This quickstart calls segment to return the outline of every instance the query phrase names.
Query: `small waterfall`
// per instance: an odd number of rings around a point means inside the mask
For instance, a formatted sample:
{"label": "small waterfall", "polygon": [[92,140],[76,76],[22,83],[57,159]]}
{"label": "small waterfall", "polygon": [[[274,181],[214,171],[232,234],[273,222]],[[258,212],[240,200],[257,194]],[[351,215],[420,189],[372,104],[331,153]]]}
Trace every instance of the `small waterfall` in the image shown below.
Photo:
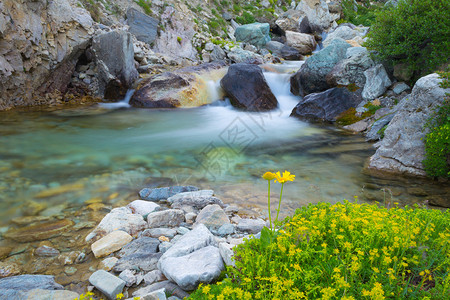
{"label": "small waterfall", "polygon": [[134,89],[129,89],[126,93],[124,99],[118,102],[112,103],[99,103],[99,106],[103,108],[113,109],[122,108],[127,108],[131,107],[129,103],[129,102],[135,91]]}

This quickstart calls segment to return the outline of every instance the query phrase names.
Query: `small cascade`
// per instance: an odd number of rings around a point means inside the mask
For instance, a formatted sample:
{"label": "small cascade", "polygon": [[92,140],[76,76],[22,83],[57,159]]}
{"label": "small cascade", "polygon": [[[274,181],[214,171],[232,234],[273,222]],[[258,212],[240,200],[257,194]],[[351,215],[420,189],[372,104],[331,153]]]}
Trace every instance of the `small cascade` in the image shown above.
{"label": "small cascade", "polygon": [[100,107],[109,109],[128,108],[132,106],[129,104],[130,100],[133,95],[135,91],[134,89],[129,89],[126,93],[124,99],[118,102],[112,103],[99,103],[99,105]]}
{"label": "small cascade", "polygon": [[316,48],[313,52],[314,53],[318,52],[324,48],[323,46],[323,42],[327,37],[328,33],[326,32],[322,32],[321,35],[321,39],[322,37],[321,41],[319,41]]}

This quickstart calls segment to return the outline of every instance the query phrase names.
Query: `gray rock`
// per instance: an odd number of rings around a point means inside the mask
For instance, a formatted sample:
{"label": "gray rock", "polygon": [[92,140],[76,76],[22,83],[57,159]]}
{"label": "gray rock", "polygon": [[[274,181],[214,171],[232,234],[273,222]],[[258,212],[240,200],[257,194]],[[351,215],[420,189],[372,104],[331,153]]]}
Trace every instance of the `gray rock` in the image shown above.
{"label": "gray rock", "polygon": [[218,45],[214,45],[214,47],[210,55],[211,62],[212,61],[221,61],[225,59],[226,58],[226,54],[224,50]]}
{"label": "gray rock", "polygon": [[297,73],[291,77],[291,92],[295,95],[304,96],[311,93],[320,92],[326,90],[330,87],[326,80],[326,76],[334,67],[338,62],[345,58],[347,49],[352,46],[341,39],[334,39],[330,45],[308,58]]}
{"label": "gray rock", "polygon": [[370,59],[369,53],[366,48],[362,47],[352,47],[347,49],[346,58],[338,62],[328,74],[327,73],[326,79],[327,83],[331,86],[335,86],[342,85],[347,86],[354,83],[357,87],[363,88],[365,84],[366,80],[364,73],[367,69],[371,68],[375,64],[371,58]]}
{"label": "gray rock", "polygon": [[340,38],[344,40],[350,40],[358,36],[362,36],[364,35],[364,31],[360,31],[356,29],[353,29],[347,26],[339,26],[332,32],[328,34],[326,38],[323,42],[323,46],[325,47],[329,46],[332,41],[337,38]]}
{"label": "gray rock", "polygon": [[156,238],[156,239],[162,236],[164,236],[170,238],[170,239],[174,237],[177,233],[177,231],[171,228],[149,228],[151,229],[146,229],[146,230],[142,232],[142,236],[146,236],[154,238]]}
{"label": "gray rock", "polygon": [[127,269],[138,271],[143,271],[148,272],[156,269],[158,261],[161,257],[163,253],[154,253],[139,252],[120,258],[113,268],[114,272],[121,272]]}
{"label": "gray rock", "polygon": [[437,106],[442,104],[445,98],[445,94],[450,92],[450,89],[443,89],[438,85],[442,81],[437,74],[431,74],[419,79],[413,88],[411,95],[407,98],[403,99],[398,105],[398,111],[386,129],[384,139],[377,144],[378,148],[376,152],[370,159],[368,168],[388,172],[423,176],[425,173],[422,162],[425,157],[425,152],[423,139],[427,133],[423,128],[425,123],[429,118]]}
{"label": "gray rock", "polygon": [[177,232],[178,234],[183,235],[191,231],[187,228],[185,227],[180,226],[182,227],[178,227],[177,229]]}
{"label": "gray rock", "polygon": [[247,232],[255,234],[261,231],[262,229],[265,225],[265,221],[261,219],[241,219],[237,225],[237,229],[244,232]]}
{"label": "gray rock", "polygon": [[54,281],[54,276],[46,275],[20,275],[16,276],[13,276],[0,279],[0,299],[25,299],[21,297],[23,297],[27,292],[35,289],[54,290],[63,290],[63,286],[62,286]]}
{"label": "gray rock", "polygon": [[391,112],[391,114],[386,115],[380,119],[374,122],[369,130],[366,134],[366,141],[376,141],[380,139],[381,138],[380,131],[380,130],[388,124],[393,119],[395,114]]}
{"label": "gray rock", "polygon": [[[224,268],[223,261],[218,248],[213,246],[207,246],[183,256],[175,257],[168,257],[161,262],[160,269],[168,279],[173,281],[183,289],[186,290],[192,290],[196,288],[199,283],[209,283],[218,277]],[[167,251],[166,254],[173,249],[176,245]]]}
{"label": "gray rock", "polygon": [[173,246],[173,243],[169,242],[162,242],[159,246],[159,251],[162,253],[164,253]]}
{"label": "gray rock", "polygon": [[117,294],[121,293],[126,283],[121,279],[103,270],[98,270],[92,274],[89,278],[89,282],[105,295],[109,299],[116,299]]}
{"label": "gray rock", "polygon": [[92,232],[86,237],[86,241],[90,241],[92,239],[96,237],[101,237],[106,235],[110,233],[115,230],[121,230],[126,232],[131,235],[135,235],[139,232],[147,228],[147,224],[141,215],[133,214],[128,208],[122,207],[111,210],[111,212],[107,214]]}
{"label": "gray rock", "polygon": [[227,55],[230,60],[235,63],[246,63],[257,64],[261,64],[264,62],[263,58],[259,55],[253,52],[244,50],[239,47],[234,47]]}
{"label": "gray rock", "polygon": [[182,210],[176,209],[171,209],[167,210],[150,213],[147,217],[148,227],[150,228],[166,227],[174,227],[178,226],[183,222],[185,221],[184,213]]}
{"label": "gray rock", "polygon": [[235,263],[233,259],[232,258],[234,254],[234,253],[232,249],[234,246],[228,243],[224,242],[219,244],[219,250],[225,265],[230,266],[235,266]]}
{"label": "gray rock", "polygon": [[130,287],[136,283],[136,279],[137,279],[133,271],[127,269],[121,272],[118,277],[124,281],[125,281],[127,287]]}
{"label": "gray rock", "polygon": [[277,41],[271,41],[267,43],[266,42],[265,48],[272,52],[273,53],[279,53],[284,46],[285,46],[284,44]]}
{"label": "gray rock", "polygon": [[406,91],[410,90],[410,88],[406,83],[402,82],[398,82],[394,84],[392,89],[394,93],[398,95]]}
{"label": "gray rock", "polygon": [[217,234],[220,236],[224,236],[232,234],[235,232],[235,225],[228,223],[229,224],[224,224],[217,230]]}
{"label": "gray rock", "polygon": [[367,129],[369,125],[366,121],[362,120],[355,123],[348,125],[344,126],[343,128],[354,132],[361,132]]}
{"label": "gray rock", "polygon": [[17,299],[22,299],[45,300],[61,300],[74,299],[78,299],[79,295],[78,293],[66,290],[50,290],[38,289],[34,289],[29,291],[24,292],[22,291],[18,297],[19,298],[1,298],[4,299],[12,300]]}
{"label": "gray rock", "polygon": [[317,44],[313,36],[308,34],[290,31],[286,31],[286,44],[291,47],[296,49],[301,54],[305,54],[303,55],[309,54],[316,48]]}
{"label": "gray rock", "polygon": [[106,271],[110,271],[114,266],[117,263],[118,259],[119,258],[113,257],[110,257],[106,258],[99,263],[98,269],[101,269]]}
{"label": "gray rock", "polygon": [[275,22],[275,23],[279,28],[285,32],[288,31],[300,32],[299,29],[299,24],[303,15],[304,14],[300,11],[291,9],[281,14],[281,15]]}
{"label": "gray rock", "polygon": [[251,44],[259,48],[264,47],[265,44],[270,41],[269,30],[270,32],[270,25],[267,23],[254,23],[250,24],[242,25],[236,28],[235,33],[236,40]]}
{"label": "gray rock", "polygon": [[157,211],[161,208],[159,205],[153,202],[142,200],[135,200],[130,203],[126,206],[132,211],[132,213],[141,215],[145,218],[148,214],[152,212]]}
{"label": "gray rock", "polygon": [[281,57],[282,58],[286,60],[303,60],[303,57],[297,49],[285,45],[281,50],[279,54]]}
{"label": "gray rock", "polygon": [[140,297],[163,288],[167,291],[170,291],[171,294],[178,297],[182,299],[189,297],[189,294],[187,293],[183,290],[177,285],[167,280],[166,281],[158,282],[148,286],[140,289],[134,292],[133,295],[135,297]]}
{"label": "gray rock", "polygon": [[150,237],[144,236],[142,236],[132,241],[122,248],[117,254],[118,258],[122,257],[137,253],[156,253],[160,242],[157,238]]}
{"label": "gray rock", "polygon": [[333,20],[331,15],[327,4],[325,0],[303,0],[297,5],[296,10],[300,11],[305,15],[306,15],[309,21],[312,31],[317,32],[321,32],[331,27]]}
{"label": "gray rock", "polygon": [[164,200],[179,193],[194,191],[198,191],[199,189],[197,187],[193,186],[171,186],[173,187],[153,188],[154,189],[149,188],[145,188],[140,191],[139,194],[140,197],[145,200],[157,201]]}
{"label": "gray rock", "polygon": [[150,45],[154,42],[157,37],[157,31],[159,22],[158,20],[138,11],[133,8],[129,8],[126,13],[127,21],[129,28],[129,32],[136,36],[137,40],[141,41]]}
{"label": "gray rock", "polygon": [[146,285],[150,285],[156,282],[157,282],[165,280],[165,278],[163,274],[160,270],[154,270],[152,271],[147,273],[144,277],[144,281]]}
{"label": "gray rock", "polygon": [[131,34],[120,30],[116,30],[97,35],[93,38],[92,45],[96,63],[99,70],[98,74],[99,80],[99,95],[109,99],[123,99],[123,95],[132,85],[139,76],[134,63],[134,51]]}
{"label": "gray rock", "polygon": [[209,230],[216,231],[222,226],[226,224],[231,224],[227,216],[224,211],[220,206],[216,204],[212,204],[205,207],[201,210],[197,217],[195,225],[200,224],[204,224]]}
{"label": "gray rock", "polygon": [[185,217],[186,219],[186,223],[189,224],[193,224],[195,222],[197,215],[197,214],[193,212],[188,212],[190,213],[186,213]]}
{"label": "gray rock", "polygon": [[45,245],[38,247],[34,252],[35,255],[39,257],[52,257],[57,256],[61,253],[56,249]]}
{"label": "gray rock", "polygon": [[212,42],[208,42],[207,44],[206,42],[204,49],[207,51],[212,51],[214,48],[214,44]]}
{"label": "gray rock", "polygon": [[374,66],[363,72],[366,78],[366,82],[362,93],[362,97],[366,100],[372,100],[384,94],[387,89],[392,83],[383,65],[381,64]]}
{"label": "gray rock", "polygon": [[298,118],[313,121],[320,121],[333,122],[338,115],[352,107],[357,107],[362,100],[361,95],[361,89],[354,92],[349,91],[347,88],[333,88],[323,92],[310,94],[303,98],[292,111],[291,115]]}
{"label": "gray rock", "polygon": [[250,111],[265,111],[274,109],[278,106],[278,102],[276,98],[273,94],[264,77],[262,71],[258,66],[247,64],[235,64],[230,66],[227,73],[220,82],[221,86],[226,94],[230,99],[231,104],[236,107]]}
{"label": "gray rock", "polygon": [[222,207],[224,206],[223,202],[219,199],[213,196],[214,192],[211,190],[201,190],[199,191],[180,193],[171,197],[167,199],[170,204],[172,208],[181,208],[185,206],[191,206],[197,209],[203,209],[206,205],[217,204]]}

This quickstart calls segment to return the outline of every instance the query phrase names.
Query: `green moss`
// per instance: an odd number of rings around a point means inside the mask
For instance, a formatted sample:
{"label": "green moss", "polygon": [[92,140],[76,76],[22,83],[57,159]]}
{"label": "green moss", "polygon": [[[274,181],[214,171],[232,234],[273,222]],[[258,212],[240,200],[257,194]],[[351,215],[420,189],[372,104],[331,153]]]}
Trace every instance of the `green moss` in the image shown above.
{"label": "green moss", "polygon": [[146,0],[135,0],[135,4],[136,3],[141,7],[142,7],[144,11],[147,15],[151,15],[152,13],[151,6],[151,2]]}
{"label": "green moss", "polygon": [[357,117],[356,114],[356,109],[354,108],[350,108],[339,115],[336,119],[336,123],[339,125],[344,126],[352,124],[357,122],[363,119],[362,117]]}

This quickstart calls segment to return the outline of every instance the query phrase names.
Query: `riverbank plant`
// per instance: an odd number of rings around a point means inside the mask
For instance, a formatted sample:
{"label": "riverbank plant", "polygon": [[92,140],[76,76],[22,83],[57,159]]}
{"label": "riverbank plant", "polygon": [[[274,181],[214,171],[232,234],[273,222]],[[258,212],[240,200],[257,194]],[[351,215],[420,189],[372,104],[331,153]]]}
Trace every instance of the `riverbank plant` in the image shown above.
{"label": "riverbank plant", "polygon": [[450,227],[450,212],[406,207],[402,208],[396,207],[389,209],[383,206],[346,202],[332,205],[327,203],[312,204],[297,210],[295,215],[286,219],[276,239],[268,245],[263,244],[262,239],[252,238],[234,248],[235,267],[227,266],[226,279],[213,284],[200,286],[191,296],[192,299],[396,299],[447,299],[450,292]]}

